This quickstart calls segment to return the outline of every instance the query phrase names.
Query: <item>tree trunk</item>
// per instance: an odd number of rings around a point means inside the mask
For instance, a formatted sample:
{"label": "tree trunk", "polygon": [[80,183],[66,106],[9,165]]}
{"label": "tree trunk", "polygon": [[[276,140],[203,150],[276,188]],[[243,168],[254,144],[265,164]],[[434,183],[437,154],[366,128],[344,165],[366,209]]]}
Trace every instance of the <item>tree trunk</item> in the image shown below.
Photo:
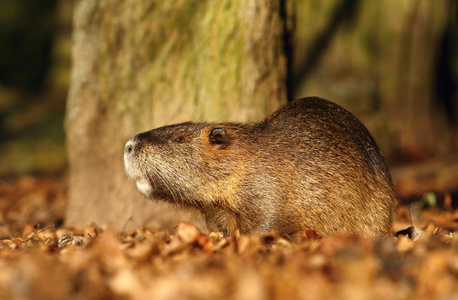
{"label": "tree trunk", "polygon": [[286,5],[287,1],[243,0],[231,1],[189,0],[185,1],[115,0],[100,1],[82,0],[76,5],[74,16],[73,66],[66,118],[67,142],[70,166],[69,199],[66,219],[67,225],[82,226],[91,222],[120,229],[134,226],[155,224],[167,227],[193,217],[174,208],[145,199],[124,176],[122,159],[125,142],[137,133],[167,124],[190,120],[227,121],[246,121],[259,120],[286,101],[287,60],[285,54],[285,37],[289,36],[286,15],[291,11]]}

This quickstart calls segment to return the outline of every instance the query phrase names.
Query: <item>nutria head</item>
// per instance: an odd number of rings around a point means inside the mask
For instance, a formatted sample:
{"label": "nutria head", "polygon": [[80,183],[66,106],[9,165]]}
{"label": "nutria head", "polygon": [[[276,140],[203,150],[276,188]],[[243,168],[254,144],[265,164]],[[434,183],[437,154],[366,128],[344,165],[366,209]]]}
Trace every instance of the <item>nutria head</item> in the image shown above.
{"label": "nutria head", "polygon": [[[246,143],[249,126],[235,123],[198,123],[186,122],[162,127],[139,134],[126,143],[125,147],[124,158],[125,169],[128,177],[136,183],[137,187],[146,197],[157,198],[180,204],[186,204],[190,202],[196,202],[203,187],[210,186],[215,183],[214,189],[222,190],[215,184],[232,175],[235,160],[228,157],[246,154],[246,149],[241,149],[241,143]],[[213,198],[206,194],[206,202]]]}

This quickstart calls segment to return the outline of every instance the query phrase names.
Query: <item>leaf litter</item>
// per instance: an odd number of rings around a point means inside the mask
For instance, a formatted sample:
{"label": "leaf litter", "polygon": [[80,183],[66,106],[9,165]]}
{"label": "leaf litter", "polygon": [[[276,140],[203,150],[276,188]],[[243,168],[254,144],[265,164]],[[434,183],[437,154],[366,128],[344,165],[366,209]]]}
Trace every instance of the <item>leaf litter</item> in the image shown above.
{"label": "leaf litter", "polygon": [[25,177],[10,181],[0,181],[0,299],[391,299],[458,299],[458,210],[453,207],[453,199],[444,196],[444,206],[423,208],[414,215],[413,225],[409,218],[409,207],[398,206],[392,235],[382,239],[363,238],[356,236],[319,236],[312,229],[294,237],[294,241],[283,239],[274,232],[262,235],[244,235],[239,233],[225,238],[217,233],[205,234],[192,224],[182,222],[171,232],[157,228],[138,228],[132,232],[117,232],[91,224],[84,228],[67,228],[62,226],[65,207],[65,184],[60,179]]}

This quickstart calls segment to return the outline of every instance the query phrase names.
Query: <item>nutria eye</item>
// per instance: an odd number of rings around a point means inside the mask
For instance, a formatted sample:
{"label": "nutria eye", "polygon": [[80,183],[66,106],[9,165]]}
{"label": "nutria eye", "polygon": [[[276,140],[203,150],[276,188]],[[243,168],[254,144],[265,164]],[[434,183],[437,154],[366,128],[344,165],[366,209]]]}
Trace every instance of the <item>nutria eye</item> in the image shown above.
{"label": "nutria eye", "polygon": [[184,142],[184,137],[182,136],[177,136],[179,137],[175,137],[173,140],[174,143],[180,143]]}

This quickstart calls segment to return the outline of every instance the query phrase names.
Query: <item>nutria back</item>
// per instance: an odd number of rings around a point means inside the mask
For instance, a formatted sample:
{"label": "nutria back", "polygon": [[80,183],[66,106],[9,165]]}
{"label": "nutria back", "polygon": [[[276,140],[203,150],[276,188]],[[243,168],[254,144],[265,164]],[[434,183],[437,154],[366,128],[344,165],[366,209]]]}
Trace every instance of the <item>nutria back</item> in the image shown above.
{"label": "nutria back", "polygon": [[386,236],[390,230],[392,211],[396,201],[389,170],[383,156],[369,132],[351,113],[336,104],[320,98],[304,98],[288,103],[259,123],[184,123],[166,126],[139,134],[126,143],[124,158],[126,172],[145,196],[199,209],[205,218],[208,229],[229,234],[236,228],[243,233],[263,233],[274,229],[285,235],[312,228],[322,235],[337,234],[360,234],[366,236]]}

